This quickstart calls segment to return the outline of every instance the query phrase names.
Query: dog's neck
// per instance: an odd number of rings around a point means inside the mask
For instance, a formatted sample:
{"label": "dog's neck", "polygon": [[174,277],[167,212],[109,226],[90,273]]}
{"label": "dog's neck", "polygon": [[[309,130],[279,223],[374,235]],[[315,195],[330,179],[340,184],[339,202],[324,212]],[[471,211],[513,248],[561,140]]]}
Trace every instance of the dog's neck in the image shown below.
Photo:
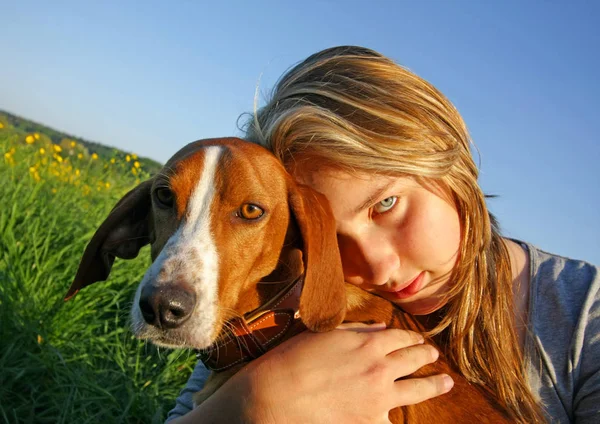
{"label": "dog's neck", "polygon": [[275,346],[306,329],[300,320],[299,313],[300,296],[303,288],[303,276],[300,276],[263,305],[239,318],[234,318],[228,321],[219,340],[207,349],[198,352],[197,357],[210,369],[217,372],[226,370],[234,366],[257,358]]}

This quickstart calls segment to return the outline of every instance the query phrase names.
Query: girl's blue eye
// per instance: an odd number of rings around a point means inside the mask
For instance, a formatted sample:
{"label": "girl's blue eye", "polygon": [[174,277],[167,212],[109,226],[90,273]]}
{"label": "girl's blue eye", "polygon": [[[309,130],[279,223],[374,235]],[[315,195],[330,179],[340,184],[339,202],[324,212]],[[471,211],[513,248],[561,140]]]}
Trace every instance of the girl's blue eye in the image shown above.
{"label": "girl's blue eye", "polygon": [[398,199],[396,196],[391,196],[381,201],[374,206],[374,211],[377,213],[384,213],[390,210],[396,203]]}

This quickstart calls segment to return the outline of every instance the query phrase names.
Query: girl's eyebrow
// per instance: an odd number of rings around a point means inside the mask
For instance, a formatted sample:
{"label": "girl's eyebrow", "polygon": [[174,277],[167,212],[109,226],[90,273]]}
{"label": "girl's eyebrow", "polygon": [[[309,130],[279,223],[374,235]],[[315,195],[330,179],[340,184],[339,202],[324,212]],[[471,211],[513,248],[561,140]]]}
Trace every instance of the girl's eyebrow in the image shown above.
{"label": "girl's eyebrow", "polygon": [[377,189],[372,193],[367,196],[369,197],[359,205],[354,211],[355,215],[359,213],[363,210],[371,206],[374,200],[382,196],[384,192],[386,192],[394,183],[394,181],[391,181]]}

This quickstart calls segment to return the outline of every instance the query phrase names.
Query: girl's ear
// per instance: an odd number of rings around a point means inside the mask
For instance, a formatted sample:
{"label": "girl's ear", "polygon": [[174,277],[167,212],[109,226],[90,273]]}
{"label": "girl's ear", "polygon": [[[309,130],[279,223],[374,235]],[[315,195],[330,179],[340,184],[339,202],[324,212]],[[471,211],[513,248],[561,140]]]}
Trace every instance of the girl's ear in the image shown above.
{"label": "girl's ear", "polygon": [[64,299],[69,300],[81,289],[95,282],[107,280],[115,258],[132,259],[136,257],[142,247],[150,242],[151,198],[150,192],[153,180],[149,180],[142,183],[128,193],[120,200],[100,226],[88,244],[82,258],[75,278]]}
{"label": "girl's ear", "polygon": [[302,238],[302,248],[305,271],[304,285],[300,300],[300,316],[305,325],[312,331],[328,331],[333,329],[343,322],[346,310],[346,295],[342,264],[337,242],[335,219],[325,196],[306,186],[293,183],[289,192],[289,200],[290,208],[300,230]]}

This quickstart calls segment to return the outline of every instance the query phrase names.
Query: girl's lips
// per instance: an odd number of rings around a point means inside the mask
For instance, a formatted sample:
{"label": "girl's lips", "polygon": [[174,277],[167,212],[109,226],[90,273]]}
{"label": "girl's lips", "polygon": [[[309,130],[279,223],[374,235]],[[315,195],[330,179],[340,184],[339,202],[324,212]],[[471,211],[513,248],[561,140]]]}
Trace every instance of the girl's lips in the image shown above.
{"label": "girl's lips", "polygon": [[388,292],[390,296],[391,296],[397,299],[404,299],[409,297],[419,292],[422,287],[424,280],[424,270],[419,275],[412,280],[407,286],[400,290],[392,292]]}

